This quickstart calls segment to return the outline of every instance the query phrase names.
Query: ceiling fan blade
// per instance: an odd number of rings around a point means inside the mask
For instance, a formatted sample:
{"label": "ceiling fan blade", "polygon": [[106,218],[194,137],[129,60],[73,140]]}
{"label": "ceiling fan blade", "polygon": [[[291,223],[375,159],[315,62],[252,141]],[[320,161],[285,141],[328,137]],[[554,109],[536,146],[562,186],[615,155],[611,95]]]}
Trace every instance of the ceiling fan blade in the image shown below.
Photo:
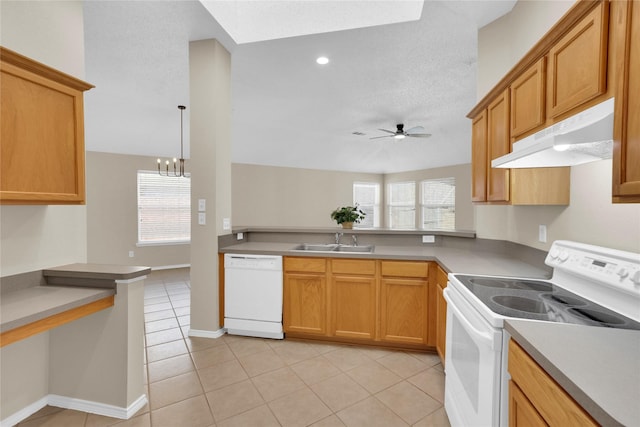
{"label": "ceiling fan blade", "polygon": [[395,131],[391,131],[386,129],[378,129],[378,130],[389,133],[395,135],[396,133]]}
{"label": "ceiling fan blade", "polygon": [[424,127],[420,126],[415,126],[405,131],[406,134],[415,134],[420,133],[424,131]]}
{"label": "ceiling fan blade", "polygon": [[374,137],[369,138],[371,139],[376,139],[383,138],[392,137],[396,134],[394,132],[394,135],[386,135]]}
{"label": "ceiling fan blade", "polygon": [[413,134],[406,134],[407,137],[414,137],[423,138],[427,138],[431,136],[431,134],[423,133],[415,133]]}

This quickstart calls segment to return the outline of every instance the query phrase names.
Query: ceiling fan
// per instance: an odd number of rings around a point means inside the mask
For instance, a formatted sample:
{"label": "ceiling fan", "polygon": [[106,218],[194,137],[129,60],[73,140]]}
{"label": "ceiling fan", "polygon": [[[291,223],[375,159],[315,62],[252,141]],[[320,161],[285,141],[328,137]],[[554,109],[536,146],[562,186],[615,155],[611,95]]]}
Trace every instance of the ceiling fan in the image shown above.
{"label": "ceiling fan", "polygon": [[381,131],[389,133],[389,135],[385,135],[371,138],[369,139],[376,139],[380,138],[393,137],[396,139],[403,139],[406,137],[411,137],[426,138],[431,136],[431,134],[423,133],[425,129],[421,126],[416,126],[404,131],[404,124],[396,124],[397,128],[396,132],[385,129],[378,129]]}

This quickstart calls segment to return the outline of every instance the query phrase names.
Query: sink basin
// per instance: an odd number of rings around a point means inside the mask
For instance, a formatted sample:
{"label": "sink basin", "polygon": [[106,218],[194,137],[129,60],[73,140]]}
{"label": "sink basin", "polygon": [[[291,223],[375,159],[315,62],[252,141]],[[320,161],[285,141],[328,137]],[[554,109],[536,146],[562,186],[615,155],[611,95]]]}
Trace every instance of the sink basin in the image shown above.
{"label": "sink basin", "polygon": [[353,246],[345,245],[340,245],[333,251],[338,252],[363,253],[369,253],[373,252],[374,246],[372,245]]}
{"label": "sink basin", "polygon": [[335,250],[339,246],[336,244],[313,244],[303,243],[293,248],[293,250],[305,251],[328,252]]}
{"label": "sink basin", "polygon": [[294,247],[293,250],[298,251],[321,252],[338,252],[361,253],[369,253],[373,252],[374,246],[372,245],[352,246],[348,245],[326,244],[314,244],[304,243]]}

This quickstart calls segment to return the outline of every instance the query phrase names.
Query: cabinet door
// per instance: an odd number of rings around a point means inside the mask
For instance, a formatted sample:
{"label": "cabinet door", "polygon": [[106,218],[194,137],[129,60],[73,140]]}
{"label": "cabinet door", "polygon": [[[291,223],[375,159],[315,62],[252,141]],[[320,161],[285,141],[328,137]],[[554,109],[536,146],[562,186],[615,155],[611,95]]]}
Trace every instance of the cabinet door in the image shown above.
{"label": "cabinet door", "polygon": [[480,114],[473,119],[472,124],[472,201],[477,202],[483,202],[487,200],[487,114],[485,109]]}
{"label": "cabinet door", "polygon": [[606,91],[608,20],[609,2],[602,2],[568,33],[551,48],[548,57],[548,117],[554,118],[602,94]]}
{"label": "cabinet door", "polygon": [[618,78],[615,102],[614,130],[613,173],[613,202],[640,202],[640,95],[640,54],[640,0],[624,2],[622,30],[616,40],[617,63],[616,68],[616,74]]}
{"label": "cabinet door", "polygon": [[381,337],[383,341],[426,345],[427,341],[428,329],[428,283],[426,279],[391,278],[383,278],[381,282]]}
{"label": "cabinet door", "polygon": [[509,427],[544,427],[548,425],[537,411],[535,408],[513,381],[509,381]]}
{"label": "cabinet door", "polygon": [[376,331],[376,304],[377,298],[375,277],[342,275],[333,275],[331,284],[332,297],[332,335],[339,337],[371,340],[375,339]]}
{"label": "cabinet door", "polygon": [[545,123],[545,72],[546,58],[543,57],[515,80],[510,87],[511,119],[511,137],[515,138],[531,130],[541,126]]}
{"label": "cabinet door", "polygon": [[488,179],[487,186],[487,201],[509,201],[509,169],[491,168],[491,160],[498,158],[510,152],[509,119],[510,115],[509,102],[509,91],[507,89],[488,106],[487,133],[487,145],[488,149],[487,162]]}
{"label": "cabinet door", "polygon": [[436,349],[440,357],[443,364],[445,359],[446,335],[446,314],[447,304],[443,292],[447,285],[447,274],[439,266],[437,269],[437,284],[436,289],[437,293],[436,300]]}
{"label": "cabinet door", "polygon": [[327,297],[326,278],[325,274],[303,273],[284,273],[284,280],[283,311],[283,328],[285,332],[296,332],[317,335],[327,335]]}
{"label": "cabinet door", "polygon": [[0,202],[10,204],[82,204],[85,200],[85,162],[83,111],[83,92],[93,86],[4,48],[0,47],[1,92],[0,179]]}

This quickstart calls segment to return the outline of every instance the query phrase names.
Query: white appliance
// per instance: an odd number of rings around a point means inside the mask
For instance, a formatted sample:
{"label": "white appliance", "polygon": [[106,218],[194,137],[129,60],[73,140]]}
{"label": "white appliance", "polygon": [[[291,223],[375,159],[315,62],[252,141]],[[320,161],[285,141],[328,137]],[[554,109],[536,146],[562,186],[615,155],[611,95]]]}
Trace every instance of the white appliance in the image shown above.
{"label": "white appliance", "polygon": [[452,426],[495,426],[506,427],[508,423],[508,390],[507,351],[509,335],[503,328],[504,318],[522,318],[537,321],[572,323],[586,325],[640,330],[640,254],[627,252],[567,241],[555,241],[544,262],[554,268],[551,280],[457,274],[449,274],[449,283],[444,292],[447,305],[445,408]]}
{"label": "white appliance", "polygon": [[224,258],[225,278],[225,315],[224,326],[228,334],[280,339],[284,337],[282,324],[283,278],[282,257],[269,255],[225,254]]}
{"label": "white appliance", "polygon": [[492,168],[525,168],[570,166],[613,157],[613,131],[614,97],[514,143],[512,152],[493,160],[491,164]]}

